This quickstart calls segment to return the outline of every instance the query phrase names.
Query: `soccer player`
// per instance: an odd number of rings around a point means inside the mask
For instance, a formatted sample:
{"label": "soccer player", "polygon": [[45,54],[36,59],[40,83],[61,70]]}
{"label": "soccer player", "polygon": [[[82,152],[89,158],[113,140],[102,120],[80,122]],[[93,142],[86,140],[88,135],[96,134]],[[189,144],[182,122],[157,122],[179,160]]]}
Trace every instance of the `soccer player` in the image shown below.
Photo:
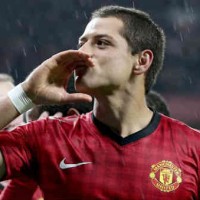
{"label": "soccer player", "polygon": [[[27,79],[11,91],[6,98],[0,100],[0,113],[4,113],[4,118],[0,118],[0,128],[4,126],[17,116],[35,105],[44,104],[60,104],[83,101],[91,101],[94,95],[94,110],[84,115],[57,119],[47,119],[33,122],[17,128],[11,132],[5,132],[0,135],[0,177],[3,179],[19,176],[23,173],[37,181],[43,191],[45,200],[68,199],[121,199],[125,200],[138,199],[174,200],[199,199],[200,134],[183,123],[150,110],[146,104],[145,95],[154,83],[159,71],[162,67],[165,43],[164,34],[161,28],[152,21],[147,13],[134,9],[115,6],[106,6],[93,13],[92,17],[79,40],[79,50],[70,50],[58,53],[45,61],[31,73]],[[71,94],[64,91],[70,77],[75,70],[76,77],[75,83],[77,90],[82,93]]]}

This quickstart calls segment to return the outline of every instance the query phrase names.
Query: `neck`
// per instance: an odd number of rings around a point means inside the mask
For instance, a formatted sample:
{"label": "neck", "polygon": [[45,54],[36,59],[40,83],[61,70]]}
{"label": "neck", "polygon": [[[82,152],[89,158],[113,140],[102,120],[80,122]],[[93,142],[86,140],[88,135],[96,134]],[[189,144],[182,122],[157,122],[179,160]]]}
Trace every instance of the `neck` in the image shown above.
{"label": "neck", "polygon": [[141,130],[147,126],[151,120],[153,113],[147,106],[146,104],[144,92],[143,93],[135,91],[133,92],[121,91],[117,91],[117,92],[113,94],[108,96],[98,97],[95,99],[94,108],[94,114],[97,119],[107,125],[111,128],[118,134],[123,137],[125,137],[134,133]]}

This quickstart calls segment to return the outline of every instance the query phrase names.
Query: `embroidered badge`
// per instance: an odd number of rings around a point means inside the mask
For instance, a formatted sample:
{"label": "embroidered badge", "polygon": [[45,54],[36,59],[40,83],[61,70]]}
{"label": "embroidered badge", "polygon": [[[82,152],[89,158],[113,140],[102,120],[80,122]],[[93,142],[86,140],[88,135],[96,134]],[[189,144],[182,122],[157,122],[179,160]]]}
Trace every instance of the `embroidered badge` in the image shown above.
{"label": "embroidered badge", "polygon": [[152,165],[151,168],[151,172],[149,175],[150,178],[152,183],[155,187],[161,191],[166,192],[170,192],[176,190],[179,186],[182,181],[181,174],[181,169],[179,168],[170,161],[166,161],[164,160],[162,161]]}

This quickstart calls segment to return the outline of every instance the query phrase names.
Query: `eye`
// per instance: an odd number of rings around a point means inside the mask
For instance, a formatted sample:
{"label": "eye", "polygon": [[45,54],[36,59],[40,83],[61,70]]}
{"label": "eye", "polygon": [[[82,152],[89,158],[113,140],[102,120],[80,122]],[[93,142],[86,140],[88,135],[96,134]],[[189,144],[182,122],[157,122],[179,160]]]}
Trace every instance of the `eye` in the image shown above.
{"label": "eye", "polygon": [[97,42],[96,43],[99,48],[104,48],[108,46],[110,44],[109,41],[101,39],[102,40],[97,40]]}

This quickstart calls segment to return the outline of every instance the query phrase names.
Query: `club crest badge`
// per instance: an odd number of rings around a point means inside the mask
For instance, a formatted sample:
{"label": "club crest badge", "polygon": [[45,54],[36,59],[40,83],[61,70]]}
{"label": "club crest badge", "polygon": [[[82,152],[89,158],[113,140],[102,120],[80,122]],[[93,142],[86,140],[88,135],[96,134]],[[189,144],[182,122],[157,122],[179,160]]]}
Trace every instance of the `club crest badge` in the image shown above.
{"label": "club crest badge", "polygon": [[170,161],[166,161],[164,160],[162,161],[152,165],[151,167],[151,171],[149,175],[150,178],[153,185],[158,189],[163,192],[170,192],[176,190],[179,186],[182,181],[181,173],[181,169],[179,168]]}

